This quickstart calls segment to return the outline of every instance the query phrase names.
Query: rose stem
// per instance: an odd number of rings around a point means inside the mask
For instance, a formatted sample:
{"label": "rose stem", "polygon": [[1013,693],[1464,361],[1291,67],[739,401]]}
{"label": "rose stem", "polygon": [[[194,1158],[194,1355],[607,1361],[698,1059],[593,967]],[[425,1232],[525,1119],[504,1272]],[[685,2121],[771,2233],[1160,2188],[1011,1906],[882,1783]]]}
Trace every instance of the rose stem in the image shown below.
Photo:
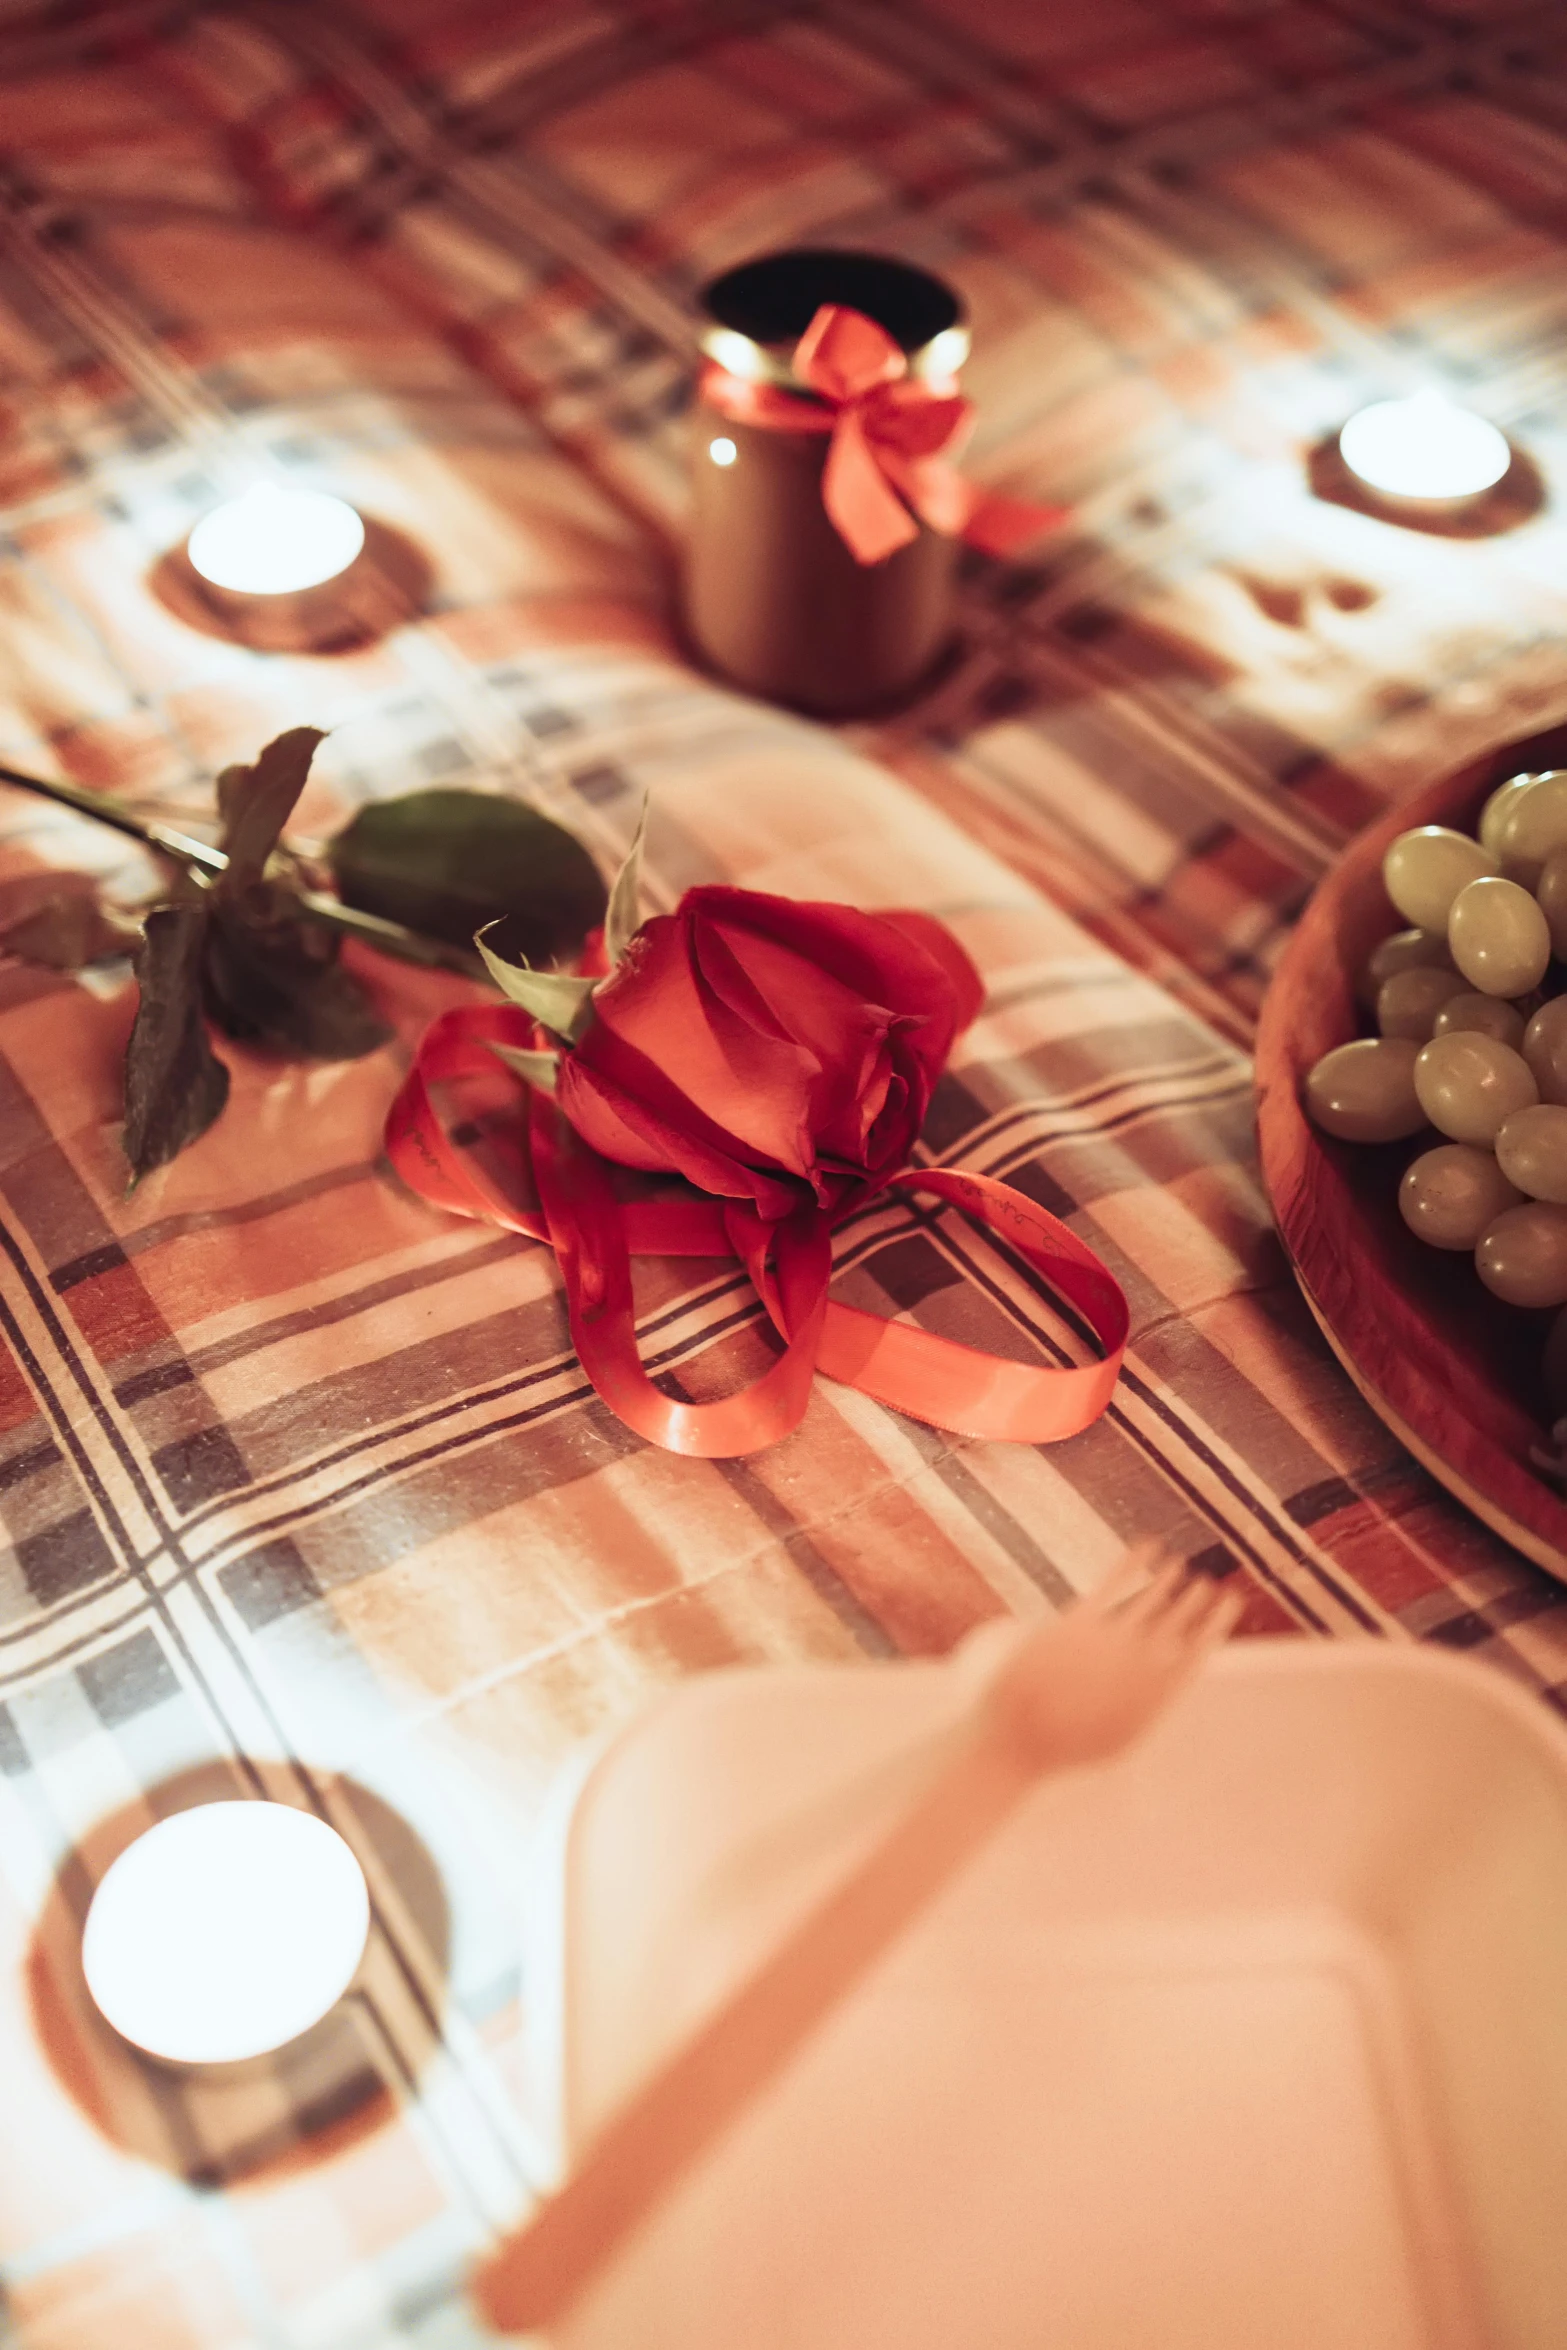
{"label": "rose stem", "polygon": [[[38,778],[0,763],[0,782],[42,796],[100,821],[206,876],[217,876],[227,869],[224,852],[156,819],[139,817],[113,797],[68,782]],[[413,964],[449,969],[493,985],[479,957],[447,942],[432,940],[384,918],[344,905],[341,901],[313,891],[295,891],[301,912],[312,920]]]}

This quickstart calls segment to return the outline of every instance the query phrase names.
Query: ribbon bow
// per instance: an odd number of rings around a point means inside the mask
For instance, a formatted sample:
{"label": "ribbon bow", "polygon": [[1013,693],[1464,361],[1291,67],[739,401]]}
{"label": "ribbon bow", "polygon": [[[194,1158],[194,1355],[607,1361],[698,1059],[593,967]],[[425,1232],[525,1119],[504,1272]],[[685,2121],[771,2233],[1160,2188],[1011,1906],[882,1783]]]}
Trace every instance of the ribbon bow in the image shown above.
{"label": "ribbon bow", "polygon": [[727,417],[771,429],[828,433],[831,437],[821,483],[826,514],[859,563],[877,564],[917,537],[921,521],[942,535],[959,536],[992,554],[1005,555],[1063,518],[1066,510],[982,493],[961,477],[952,462],[971,430],[975,410],[951,380],[911,377],[905,352],[875,321],[850,307],[822,305],[794,351],[793,374],[821,406],[710,366],[702,386],[704,396]]}
{"label": "ribbon bow", "polygon": [[[448,1010],[431,1023],[388,1116],[384,1137],[390,1161],[413,1191],[437,1207],[548,1242],[560,1262],[573,1347],[592,1386],[630,1428],[654,1444],[686,1456],[726,1458],[756,1451],[799,1426],[817,1369],[929,1425],[980,1439],[1040,1444],[1077,1434],[1104,1412],[1117,1381],[1130,1327],[1126,1297],[1108,1269],[1078,1237],[1025,1194],[982,1174],[936,1166],[908,1167],[886,1179],[886,1189],[930,1195],[990,1228],[1080,1312],[1105,1350],[1102,1361],[1060,1368],[996,1358],[909,1323],[886,1320],[828,1297],[832,1268],[829,1216],[807,1201],[779,1226],[765,1226],[752,1208],[613,1168],[577,1138],[548,1095],[529,1085],[511,1198],[491,1183],[442,1122],[432,1089],[469,1078],[496,1080],[493,1043],[527,1046],[534,1025],[511,1004],[475,1004]],[[770,1369],[745,1389],[716,1401],[687,1404],[660,1389],[639,1359],[630,1256],[739,1257],[784,1345]]]}

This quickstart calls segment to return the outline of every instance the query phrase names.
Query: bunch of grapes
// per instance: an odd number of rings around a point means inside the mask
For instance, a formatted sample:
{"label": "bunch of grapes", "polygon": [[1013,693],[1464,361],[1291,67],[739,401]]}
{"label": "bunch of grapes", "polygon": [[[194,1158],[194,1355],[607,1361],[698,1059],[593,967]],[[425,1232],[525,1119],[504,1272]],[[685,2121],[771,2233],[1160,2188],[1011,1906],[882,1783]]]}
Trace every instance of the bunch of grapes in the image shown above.
{"label": "bunch of grapes", "polygon": [[[1304,1086],[1308,1113],[1323,1131],[1350,1141],[1386,1142],[1434,1128],[1443,1139],[1414,1158],[1401,1180],[1398,1205],[1410,1230],[1437,1249],[1472,1251],[1479,1278],[1498,1298],[1518,1307],[1567,1309],[1567,994],[1548,991],[1554,964],[1567,963],[1567,773],[1566,769],[1515,776],[1491,794],[1475,837],[1435,824],[1403,832],[1388,848],[1382,871],[1388,895],[1408,925],[1378,944],[1363,975],[1360,993],[1374,1012],[1378,1034],[1330,1050],[1312,1069]],[[1567,1311],[1559,1311],[1546,1342],[1544,1376],[1557,1410],[1567,1409]]]}

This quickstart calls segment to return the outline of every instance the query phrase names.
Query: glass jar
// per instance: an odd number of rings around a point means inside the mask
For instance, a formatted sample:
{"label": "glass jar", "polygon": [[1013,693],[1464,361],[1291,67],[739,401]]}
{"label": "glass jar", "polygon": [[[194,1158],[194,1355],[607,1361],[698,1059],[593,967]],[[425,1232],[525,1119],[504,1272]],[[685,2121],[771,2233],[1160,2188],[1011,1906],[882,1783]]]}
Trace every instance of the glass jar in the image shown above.
{"label": "glass jar", "polygon": [[[823,474],[829,448],[831,406],[800,383],[791,370],[795,347],[823,304],[855,310],[875,321],[906,355],[909,375],[950,385],[969,348],[962,305],[941,279],[908,264],[859,251],[796,249],[755,259],[718,277],[704,289],[706,372],[695,411],[693,503],[683,582],[683,620],[691,648],[710,668],[750,692],[818,716],[843,718],[887,708],[910,694],[931,670],[951,636],[957,542],[918,520],[917,535],[878,562],[858,561],[823,507]],[[769,421],[752,421],[742,412],[746,387],[785,397],[751,402]]]}

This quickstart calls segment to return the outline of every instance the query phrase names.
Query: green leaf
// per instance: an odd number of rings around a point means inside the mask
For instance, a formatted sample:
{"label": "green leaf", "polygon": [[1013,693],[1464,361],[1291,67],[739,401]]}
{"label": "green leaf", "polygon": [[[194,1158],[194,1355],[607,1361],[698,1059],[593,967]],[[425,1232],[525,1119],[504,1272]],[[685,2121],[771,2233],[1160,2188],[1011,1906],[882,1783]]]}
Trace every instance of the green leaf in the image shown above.
{"label": "green leaf", "polygon": [[337,939],[298,918],[289,892],[262,884],[235,898],[215,892],[203,966],[203,993],[208,1014],[231,1037],[285,1054],[328,1061],[358,1058],[378,1048],[392,1034],[354,977],[339,965]]}
{"label": "green leaf", "polygon": [[331,844],[328,852],[339,893],[346,903],[455,945],[468,946],[479,929],[501,923],[493,944],[514,962],[541,965],[574,959],[585,937],[604,918],[606,891],[592,860],[580,841],[537,811],[508,797],[456,788],[433,788],[365,806]]}
{"label": "green leaf", "polygon": [[507,996],[567,1042],[574,1042],[584,1032],[591,1018],[591,998],[599,981],[557,972],[541,972],[514,966],[501,959],[487,943],[483,932],[473,941],[493,978]]}
{"label": "green leaf", "polygon": [[229,1071],[211,1052],[202,1013],[201,970],[211,907],[202,901],[152,908],[145,918],[143,941],[134,962],[141,997],[126,1052],[123,1150],[131,1167],[131,1189],[151,1170],[168,1162],[209,1128],[224,1107],[229,1091]]}
{"label": "green leaf", "polygon": [[526,1051],[492,1042],[488,1049],[526,1082],[550,1094],[555,1093],[559,1066],[559,1055],[551,1052]]}
{"label": "green leaf", "polygon": [[77,971],[94,963],[128,955],[137,947],[142,935],[141,925],[100,904],[92,893],[55,891],[44,898],[29,912],[0,933],[0,949],[28,962],[61,971]]}
{"label": "green leaf", "polygon": [[253,764],[226,767],[217,778],[218,805],[224,828],[221,845],[230,862],[217,887],[227,895],[246,888],[260,879],[269,857],[304,788],[317,747],[324,738],[323,730],[306,726],[288,730],[267,744]]}
{"label": "green leaf", "polygon": [[620,961],[631,939],[641,926],[640,903],[640,864],[651,794],[645,794],[636,829],[627,854],[612,885],[604,926],[606,955],[612,967]]}

